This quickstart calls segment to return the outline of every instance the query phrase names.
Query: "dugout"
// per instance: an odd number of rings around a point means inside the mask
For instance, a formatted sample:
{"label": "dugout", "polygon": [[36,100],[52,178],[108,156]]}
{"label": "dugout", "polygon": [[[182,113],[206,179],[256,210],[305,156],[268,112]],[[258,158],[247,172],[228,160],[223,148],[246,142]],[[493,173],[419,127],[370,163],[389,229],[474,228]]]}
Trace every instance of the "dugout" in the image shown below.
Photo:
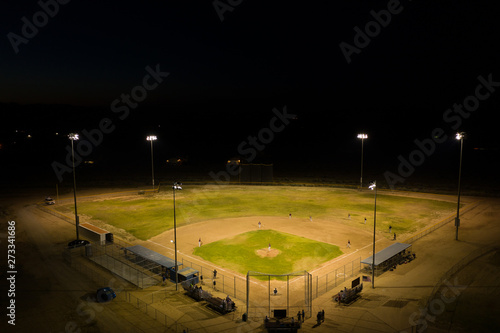
{"label": "dugout", "polygon": [[[396,243],[380,251],[375,254],[375,273],[380,274],[388,270],[392,267],[399,264],[407,258],[411,253],[411,244],[401,243]],[[361,261],[361,263],[365,265],[364,270],[371,272],[373,263],[373,256],[371,256]]]}
{"label": "dugout", "polygon": [[113,243],[113,234],[105,230],[93,225],[89,223],[81,223],[78,228],[79,230],[79,234],[84,238],[96,243],[100,245],[106,245],[106,243]]}
{"label": "dugout", "polygon": [[[140,266],[156,274],[162,274],[165,269],[169,275],[171,280],[175,281],[175,260],[162,255],[154,251],[144,247],[140,245],[136,245],[125,248],[124,250],[126,258],[131,261],[135,264]],[[177,261],[178,270],[181,265],[183,264]]]}
{"label": "dugout", "polygon": [[[186,267],[178,271],[178,282],[190,281],[193,285],[199,283],[199,271],[194,269],[190,267]],[[175,267],[172,271],[173,274],[175,270]]]}

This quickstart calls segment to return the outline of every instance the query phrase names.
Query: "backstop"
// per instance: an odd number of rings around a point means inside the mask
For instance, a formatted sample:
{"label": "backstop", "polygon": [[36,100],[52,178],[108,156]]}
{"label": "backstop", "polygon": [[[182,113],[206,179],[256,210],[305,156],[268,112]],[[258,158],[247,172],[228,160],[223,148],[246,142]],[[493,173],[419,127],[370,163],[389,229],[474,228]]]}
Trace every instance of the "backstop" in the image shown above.
{"label": "backstop", "polygon": [[258,320],[268,316],[269,318],[278,317],[296,317],[297,312],[304,312],[306,317],[312,316],[312,275],[306,271],[301,271],[285,274],[272,274],[250,271],[247,274],[246,312],[248,318],[252,318]]}

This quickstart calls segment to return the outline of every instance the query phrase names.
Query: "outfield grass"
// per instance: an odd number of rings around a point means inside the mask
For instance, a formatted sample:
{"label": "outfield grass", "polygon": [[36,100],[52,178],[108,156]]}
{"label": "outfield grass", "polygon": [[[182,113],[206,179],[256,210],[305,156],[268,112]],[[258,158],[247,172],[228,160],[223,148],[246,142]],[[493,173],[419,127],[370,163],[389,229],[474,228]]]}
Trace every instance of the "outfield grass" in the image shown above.
{"label": "outfield grass", "polygon": [[[184,190],[176,192],[176,212],[178,226],[185,224],[214,219],[249,216],[287,216],[290,212],[293,217],[306,219],[310,216],[314,218],[335,219],[359,228],[372,228],[371,224],[363,225],[364,216],[372,222],[374,201],[373,193],[342,189],[311,187],[261,186],[184,186]],[[79,203],[79,212],[86,215],[126,231],[139,239],[146,240],[173,227],[173,203],[171,190],[149,197],[142,196],[94,201],[83,201]],[[455,203],[435,200],[384,195],[379,192],[377,199],[377,230],[388,231],[389,224],[397,234],[413,232],[425,226],[429,221],[445,214],[451,214],[456,208]],[[73,209],[72,203],[55,207],[63,212],[70,213]],[[351,220],[347,221],[347,214],[351,214]]]}
{"label": "outfield grass", "polygon": [[[245,274],[250,270],[267,273],[282,274],[305,270],[310,270],[322,263],[330,260],[342,254],[338,246],[316,241],[286,233],[270,230],[257,230],[244,233],[231,238],[225,239],[195,248],[194,253],[204,259],[221,266],[240,273]],[[272,248],[281,251],[278,255],[272,258],[262,257],[258,256],[256,251],[262,249],[267,250],[269,242]]]}

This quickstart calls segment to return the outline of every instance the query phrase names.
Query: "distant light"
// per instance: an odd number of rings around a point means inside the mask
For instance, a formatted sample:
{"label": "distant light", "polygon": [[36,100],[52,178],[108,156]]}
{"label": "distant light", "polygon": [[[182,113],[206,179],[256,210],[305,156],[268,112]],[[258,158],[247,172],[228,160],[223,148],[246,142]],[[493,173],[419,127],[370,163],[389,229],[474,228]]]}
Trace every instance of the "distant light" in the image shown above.
{"label": "distant light", "polygon": [[157,136],[151,135],[152,136],[147,136],[147,140],[149,141],[153,141],[157,140]]}
{"label": "distant light", "polygon": [[371,183],[370,184],[368,188],[371,190],[375,189],[376,187],[376,181],[374,181]]}
{"label": "distant light", "polygon": [[182,190],[182,186],[181,188],[182,183],[178,183],[176,182],[174,183],[172,188],[176,190]]}
{"label": "distant light", "polygon": [[29,134],[28,133],[27,138],[31,138],[33,137]]}
{"label": "distant light", "polygon": [[57,136],[60,134],[57,132],[54,134]]}
{"label": "distant light", "polygon": [[361,134],[363,133],[359,134],[358,133],[357,138],[362,139],[367,139],[368,138],[367,134]]}
{"label": "distant light", "polygon": [[465,132],[459,132],[457,133],[456,134],[456,139],[459,140],[463,139],[465,136]]}
{"label": "distant light", "polygon": [[79,134],[75,133],[70,133],[68,136],[70,140],[79,140]]}

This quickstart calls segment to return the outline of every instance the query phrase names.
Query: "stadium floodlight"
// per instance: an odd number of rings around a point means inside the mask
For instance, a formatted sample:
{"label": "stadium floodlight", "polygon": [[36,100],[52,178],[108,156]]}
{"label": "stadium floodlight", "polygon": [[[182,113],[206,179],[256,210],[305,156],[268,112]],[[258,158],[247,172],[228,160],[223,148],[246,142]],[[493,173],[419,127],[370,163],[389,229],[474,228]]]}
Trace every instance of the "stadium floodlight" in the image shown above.
{"label": "stadium floodlight", "polygon": [[154,178],[154,170],[153,153],[153,142],[157,140],[157,137],[154,135],[149,135],[151,136],[147,136],[147,141],[150,141],[151,145],[151,158],[152,176],[152,180],[153,194],[154,192],[154,185],[155,187]]}
{"label": "stadium floodlight", "polygon": [[457,205],[457,215],[455,220],[456,232],[456,240],[458,240],[458,231],[460,223],[460,203],[461,181],[462,160],[463,150],[463,141],[465,136],[465,132],[459,132],[457,133],[456,134],[456,139],[461,141],[460,142],[460,152],[459,171],[458,184]]}
{"label": "stadium floodlight", "polygon": [[357,135],[357,138],[361,139],[361,168],[360,185],[360,189],[362,188],[363,170],[363,146],[364,140],[368,138],[368,135],[363,133],[361,133]]}
{"label": "stadium floodlight", "polygon": [[176,227],[176,213],[175,196],[176,190],[182,190],[181,183],[174,182],[173,187],[172,185],[173,193],[173,205],[174,211],[173,209],[174,227],[174,237],[173,244],[174,242],[175,259],[174,257],[175,263],[175,275],[176,291],[178,291],[178,273],[177,252],[177,248]]}
{"label": "stadium floodlight", "polygon": [[68,136],[69,139],[73,141],[74,140],[79,140],[79,134],[75,133],[70,133]]}
{"label": "stadium floodlight", "polygon": [[375,246],[376,226],[376,208],[377,190],[376,181],[374,181],[370,183],[369,188],[370,190],[374,190],[374,223],[373,242],[373,246],[372,265],[372,288],[374,288],[375,270]]}
{"label": "stadium floodlight", "polygon": [[76,238],[78,241],[79,239],[79,219],[77,211],[77,207],[76,186],[76,176],[75,169],[74,148],[74,141],[80,140],[79,139],[79,134],[75,133],[70,133],[67,137],[71,140],[72,156],[73,180],[74,199],[75,213]]}

